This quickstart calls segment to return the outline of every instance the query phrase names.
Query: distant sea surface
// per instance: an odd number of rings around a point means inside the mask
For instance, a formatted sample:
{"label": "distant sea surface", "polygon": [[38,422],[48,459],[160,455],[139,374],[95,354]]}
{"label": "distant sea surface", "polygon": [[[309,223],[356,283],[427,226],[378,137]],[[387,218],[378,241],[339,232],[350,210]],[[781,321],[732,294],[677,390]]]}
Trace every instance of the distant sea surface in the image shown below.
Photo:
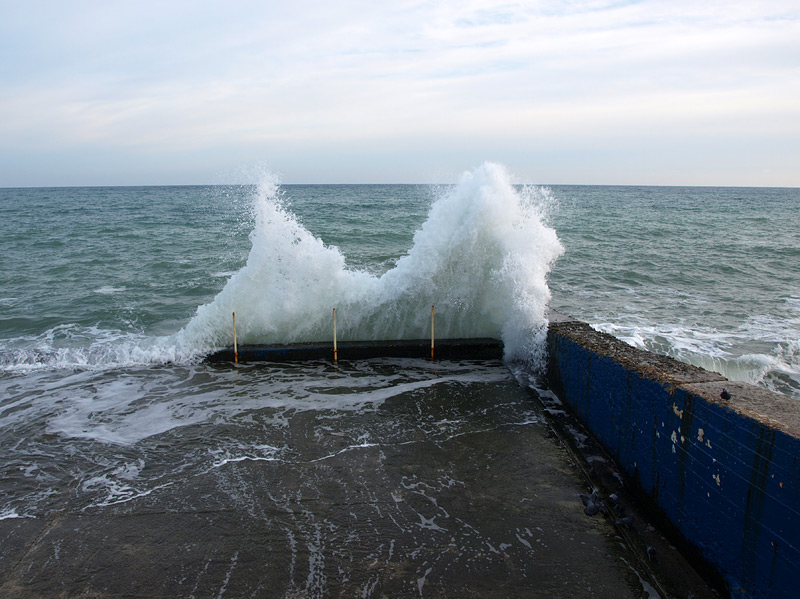
{"label": "distant sea surface", "polygon": [[[396,394],[425,392],[440,385],[453,389],[505,380],[509,372],[489,365],[430,369],[408,364],[335,370],[323,365],[235,372],[201,362],[206,352],[232,344],[232,312],[236,312],[239,343],[277,343],[331,339],[331,308],[337,308],[340,339],[424,338],[429,334],[430,306],[435,304],[438,337],[493,336],[504,340],[509,360],[536,370],[548,306],[634,344],[800,399],[800,189],[570,186],[516,186],[502,167],[487,165],[466,174],[458,185],[277,185],[269,176],[250,186],[1,189],[0,196],[0,436],[5,455],[0,518],[32,517],[70,505],[75,509],[131,501],[172,483],[174,477],[242,459],[267,459],[289,451],[280,432],[296,414],[307,413],[336,428],[336,414],[367,412]],[[354,440],[354,446],[375,443],[394,426],[386,421],[385,429]],[[246,433],[228,434],[237,425]]]}

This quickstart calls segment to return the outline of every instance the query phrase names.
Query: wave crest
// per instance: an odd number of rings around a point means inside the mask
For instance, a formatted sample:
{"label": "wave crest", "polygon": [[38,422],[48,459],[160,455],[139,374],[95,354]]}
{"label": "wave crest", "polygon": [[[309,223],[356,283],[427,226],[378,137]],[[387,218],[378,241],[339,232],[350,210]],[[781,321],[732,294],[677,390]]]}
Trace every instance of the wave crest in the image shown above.
{"label": "wave crest", "polygon": [[551,200],[547,190],[538,188],[515,189],[505,168],[490,162],[464,174],[457,185],[447,190],[432,206],[426,221],[414,236],[412,248],[385,274],[377,276],[348,268],[343,254],[307,231],[285,207],[274,179],[267,177],[259,187],[255,202],[255,227],[251,235],[252,248],[245,266],[234,275],[211,303],[200,307],[195,317],[177,336],[178,343],[209,349],[232,344],[231,313],[236,312],[238,338],[242,344],[288,343],[332,340],[332,308],[337,308],[338,337],[343,340],[367,340],[424,338],[430,334],[430,307],[435,304],[437,338],[501,337],[509,357],[524,357],[541,345],[540,338],[546,324],[545,310],[550,296],[546,278],[554,260],[564,251],[555,231],[544,223],[543,212]]}

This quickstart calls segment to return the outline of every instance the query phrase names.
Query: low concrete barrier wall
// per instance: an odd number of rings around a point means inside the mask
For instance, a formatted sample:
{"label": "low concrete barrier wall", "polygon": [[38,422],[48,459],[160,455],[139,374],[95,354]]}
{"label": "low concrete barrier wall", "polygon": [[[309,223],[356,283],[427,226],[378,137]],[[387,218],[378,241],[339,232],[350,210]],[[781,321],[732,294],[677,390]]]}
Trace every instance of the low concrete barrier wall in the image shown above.
{"label": "low concrete barrier wall", "polygon": [[[421,340],[373,341],[347,341],[338,343],[338,357],[339,361],[358,360],[381,357],[431,358],[431,344],[430,339]],[[260,346],[242,346],[238,348],[239,360],[243,362],[274,361],[278,362],[308,360],[332,360],[334,354],[332,341],[325,343],[314,343]],[[435,340],[435,359],[503,359],[503,345],[500,340],[485,338],[447,339]],[[234,362],[234,349],[225,348],[206,356],[207,362]]]}
{"label": "low concrete barrier wall", "polygon": [[584,423],[677,531],[716,569],[728,585],[731,597],[775,598],[799,596],[797,579],[800,557],[800,402],[755,386],[728,381],[720,375],[632,347],[581,322],[560,318],[552,319],[548,331],[548,384]]}

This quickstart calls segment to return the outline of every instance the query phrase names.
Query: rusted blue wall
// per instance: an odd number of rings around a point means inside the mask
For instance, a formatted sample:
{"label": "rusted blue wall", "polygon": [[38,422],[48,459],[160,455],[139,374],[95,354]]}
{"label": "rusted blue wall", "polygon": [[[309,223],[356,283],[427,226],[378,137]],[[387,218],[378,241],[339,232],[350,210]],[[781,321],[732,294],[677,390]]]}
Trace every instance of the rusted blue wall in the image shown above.
{"label": "rusted blue wall", "polygon": [[[680,532],[719,572],[728,585],[732,597],[776,598],[800,596],[797,574],[800,563],[800,402],[750,385],[729,382],[722,376],[629,346],[612,337],[595,331],[583,322],[568,321],[551,324],[548,334],[548,377],[551,388],[589,428],[622,468]],[[719,397],[723,387],[733,396],[726,402]]]}

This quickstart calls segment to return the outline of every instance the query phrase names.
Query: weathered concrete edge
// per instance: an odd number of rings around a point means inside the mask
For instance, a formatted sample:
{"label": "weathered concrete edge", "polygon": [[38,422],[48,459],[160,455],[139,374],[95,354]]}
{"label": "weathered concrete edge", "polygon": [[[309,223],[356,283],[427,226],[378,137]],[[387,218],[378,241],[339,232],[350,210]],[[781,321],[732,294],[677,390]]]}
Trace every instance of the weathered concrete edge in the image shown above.
{"label": "weathered concrete edge", "polygon": [[[620,466],[686,541],[720,572],[734,597],[794,597],[794,566],[800,559],[800,402],[751,385],[727,381],[723,376],[630,346],[583,323],[564,316],[551,314],[548,336],[548,384],[594,434]],[[726,401],[720,397],[723,388],[732,396]]]}
{"label": "weathered concrete edge", "polygon": [[[337,343],[338,359],[342,361],[387,357],[424,358],[431,359],[431,341],[427,340],[369,341],[347,341]],[[254,346],[242,346],[238,348],[239,362],[255,362],[264,361],[281,362],[311,360],[333,360],[333,342]],[[503,343],[497,339],[483,338],[474,339],[444,339],[435,341],[434,359],[503,359]],[[225,348],[209,354],[205,359],[209,362],[234,362],[234,352],[232,348]]]}

